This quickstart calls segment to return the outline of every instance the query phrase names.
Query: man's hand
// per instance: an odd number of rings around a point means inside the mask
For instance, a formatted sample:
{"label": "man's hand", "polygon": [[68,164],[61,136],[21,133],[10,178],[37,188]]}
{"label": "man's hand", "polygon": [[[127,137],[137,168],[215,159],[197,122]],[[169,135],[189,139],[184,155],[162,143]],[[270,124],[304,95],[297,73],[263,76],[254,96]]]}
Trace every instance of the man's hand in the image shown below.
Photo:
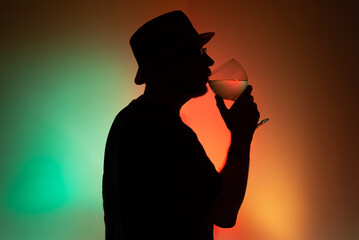
{"label": "man's hand", "polygon": [[257,108],[257,104],[254,102],[254,98],[251,94],[252,90],[252,86],[248,85],[244,91],[234,103],[229,110],[223,100],[223,98],[217,95],[215,96],[218,109],[228,128],[231,132],[233,137],[251,141],[253,135],[257,125],[260,115]]}

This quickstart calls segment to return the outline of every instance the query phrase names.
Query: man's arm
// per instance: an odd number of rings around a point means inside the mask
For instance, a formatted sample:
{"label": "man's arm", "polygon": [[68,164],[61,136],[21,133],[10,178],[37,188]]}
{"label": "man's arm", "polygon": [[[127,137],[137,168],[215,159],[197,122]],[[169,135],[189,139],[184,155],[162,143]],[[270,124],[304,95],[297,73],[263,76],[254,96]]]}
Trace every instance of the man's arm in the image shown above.
{"label": "man's arm", "polygon": [[251,95],[252,86],[248,86],[241,96],[236,101],[232,106],[231,109],[227,109],[222,99],[216,95],[217,105],[224,120],[231,133],[231,143],[225,165],[220,173],[222,180],[220,192],[211,209],[209,216],[213,223],[220,227],[227,228],[233,227],[235,225],[238,212],[243,201],[246,189],[248,176],[250,147],[252,139],[259,117],[259,113]]}

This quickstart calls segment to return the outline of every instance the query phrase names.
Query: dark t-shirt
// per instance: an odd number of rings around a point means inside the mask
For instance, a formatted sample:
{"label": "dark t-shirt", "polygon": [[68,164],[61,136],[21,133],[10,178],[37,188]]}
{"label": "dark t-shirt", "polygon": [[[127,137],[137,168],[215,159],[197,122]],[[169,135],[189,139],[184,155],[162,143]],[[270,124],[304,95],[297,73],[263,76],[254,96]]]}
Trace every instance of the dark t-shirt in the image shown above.
{"label": "dark t-shirt", "polygon": [[189,127],[185,125],[177,114],[166,108],[155,103],[133,101],[117,115],[113,123],[107,139],[105,154],[103,182],[103,194],[106,230],[106,239],[136,240],[143,239],[170,240],[208,240],[213,239],[213,224],[205,217],[209,210],[220,190],[221,178],[206,154],[196,135]]}

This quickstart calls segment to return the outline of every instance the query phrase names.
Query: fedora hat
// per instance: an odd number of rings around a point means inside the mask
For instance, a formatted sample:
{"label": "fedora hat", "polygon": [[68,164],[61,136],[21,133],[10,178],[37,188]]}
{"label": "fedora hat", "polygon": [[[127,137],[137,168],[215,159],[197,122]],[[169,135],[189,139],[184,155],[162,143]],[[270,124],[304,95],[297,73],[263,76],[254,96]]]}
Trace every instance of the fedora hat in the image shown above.
{"label": "fedora hat", "polygon": [[164,14],[149,21],[139,28],[132,36],[130,40],[132,51],[138,64],[138,70],[135,79],[135,83],[139,85],[145,83],[145,80],[142,75],[142,72],[148,68],[158,60],[187,43],[193,40],[197,40],[201,47],[208,42],[213,37],[214,33],[210,32],[199,34],[197,32],[188,18],[182,11],[177,10]]}

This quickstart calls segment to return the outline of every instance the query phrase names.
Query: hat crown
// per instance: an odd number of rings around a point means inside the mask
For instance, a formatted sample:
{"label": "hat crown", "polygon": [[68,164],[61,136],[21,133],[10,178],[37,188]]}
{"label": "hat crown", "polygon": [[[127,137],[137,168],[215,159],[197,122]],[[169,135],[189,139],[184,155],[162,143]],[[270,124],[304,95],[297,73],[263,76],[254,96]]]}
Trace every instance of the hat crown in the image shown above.
{"label": "hat crown", "polygon": [[155,57],[181,42],[182,42],[189,38],[198,36],[197,32],[188,18],[182,11],[177,10],[172,12],[167,13],[153,19],[141,26],[133,35],[130,40],[130,44],[134,55],[140,68],[152,61]]}

